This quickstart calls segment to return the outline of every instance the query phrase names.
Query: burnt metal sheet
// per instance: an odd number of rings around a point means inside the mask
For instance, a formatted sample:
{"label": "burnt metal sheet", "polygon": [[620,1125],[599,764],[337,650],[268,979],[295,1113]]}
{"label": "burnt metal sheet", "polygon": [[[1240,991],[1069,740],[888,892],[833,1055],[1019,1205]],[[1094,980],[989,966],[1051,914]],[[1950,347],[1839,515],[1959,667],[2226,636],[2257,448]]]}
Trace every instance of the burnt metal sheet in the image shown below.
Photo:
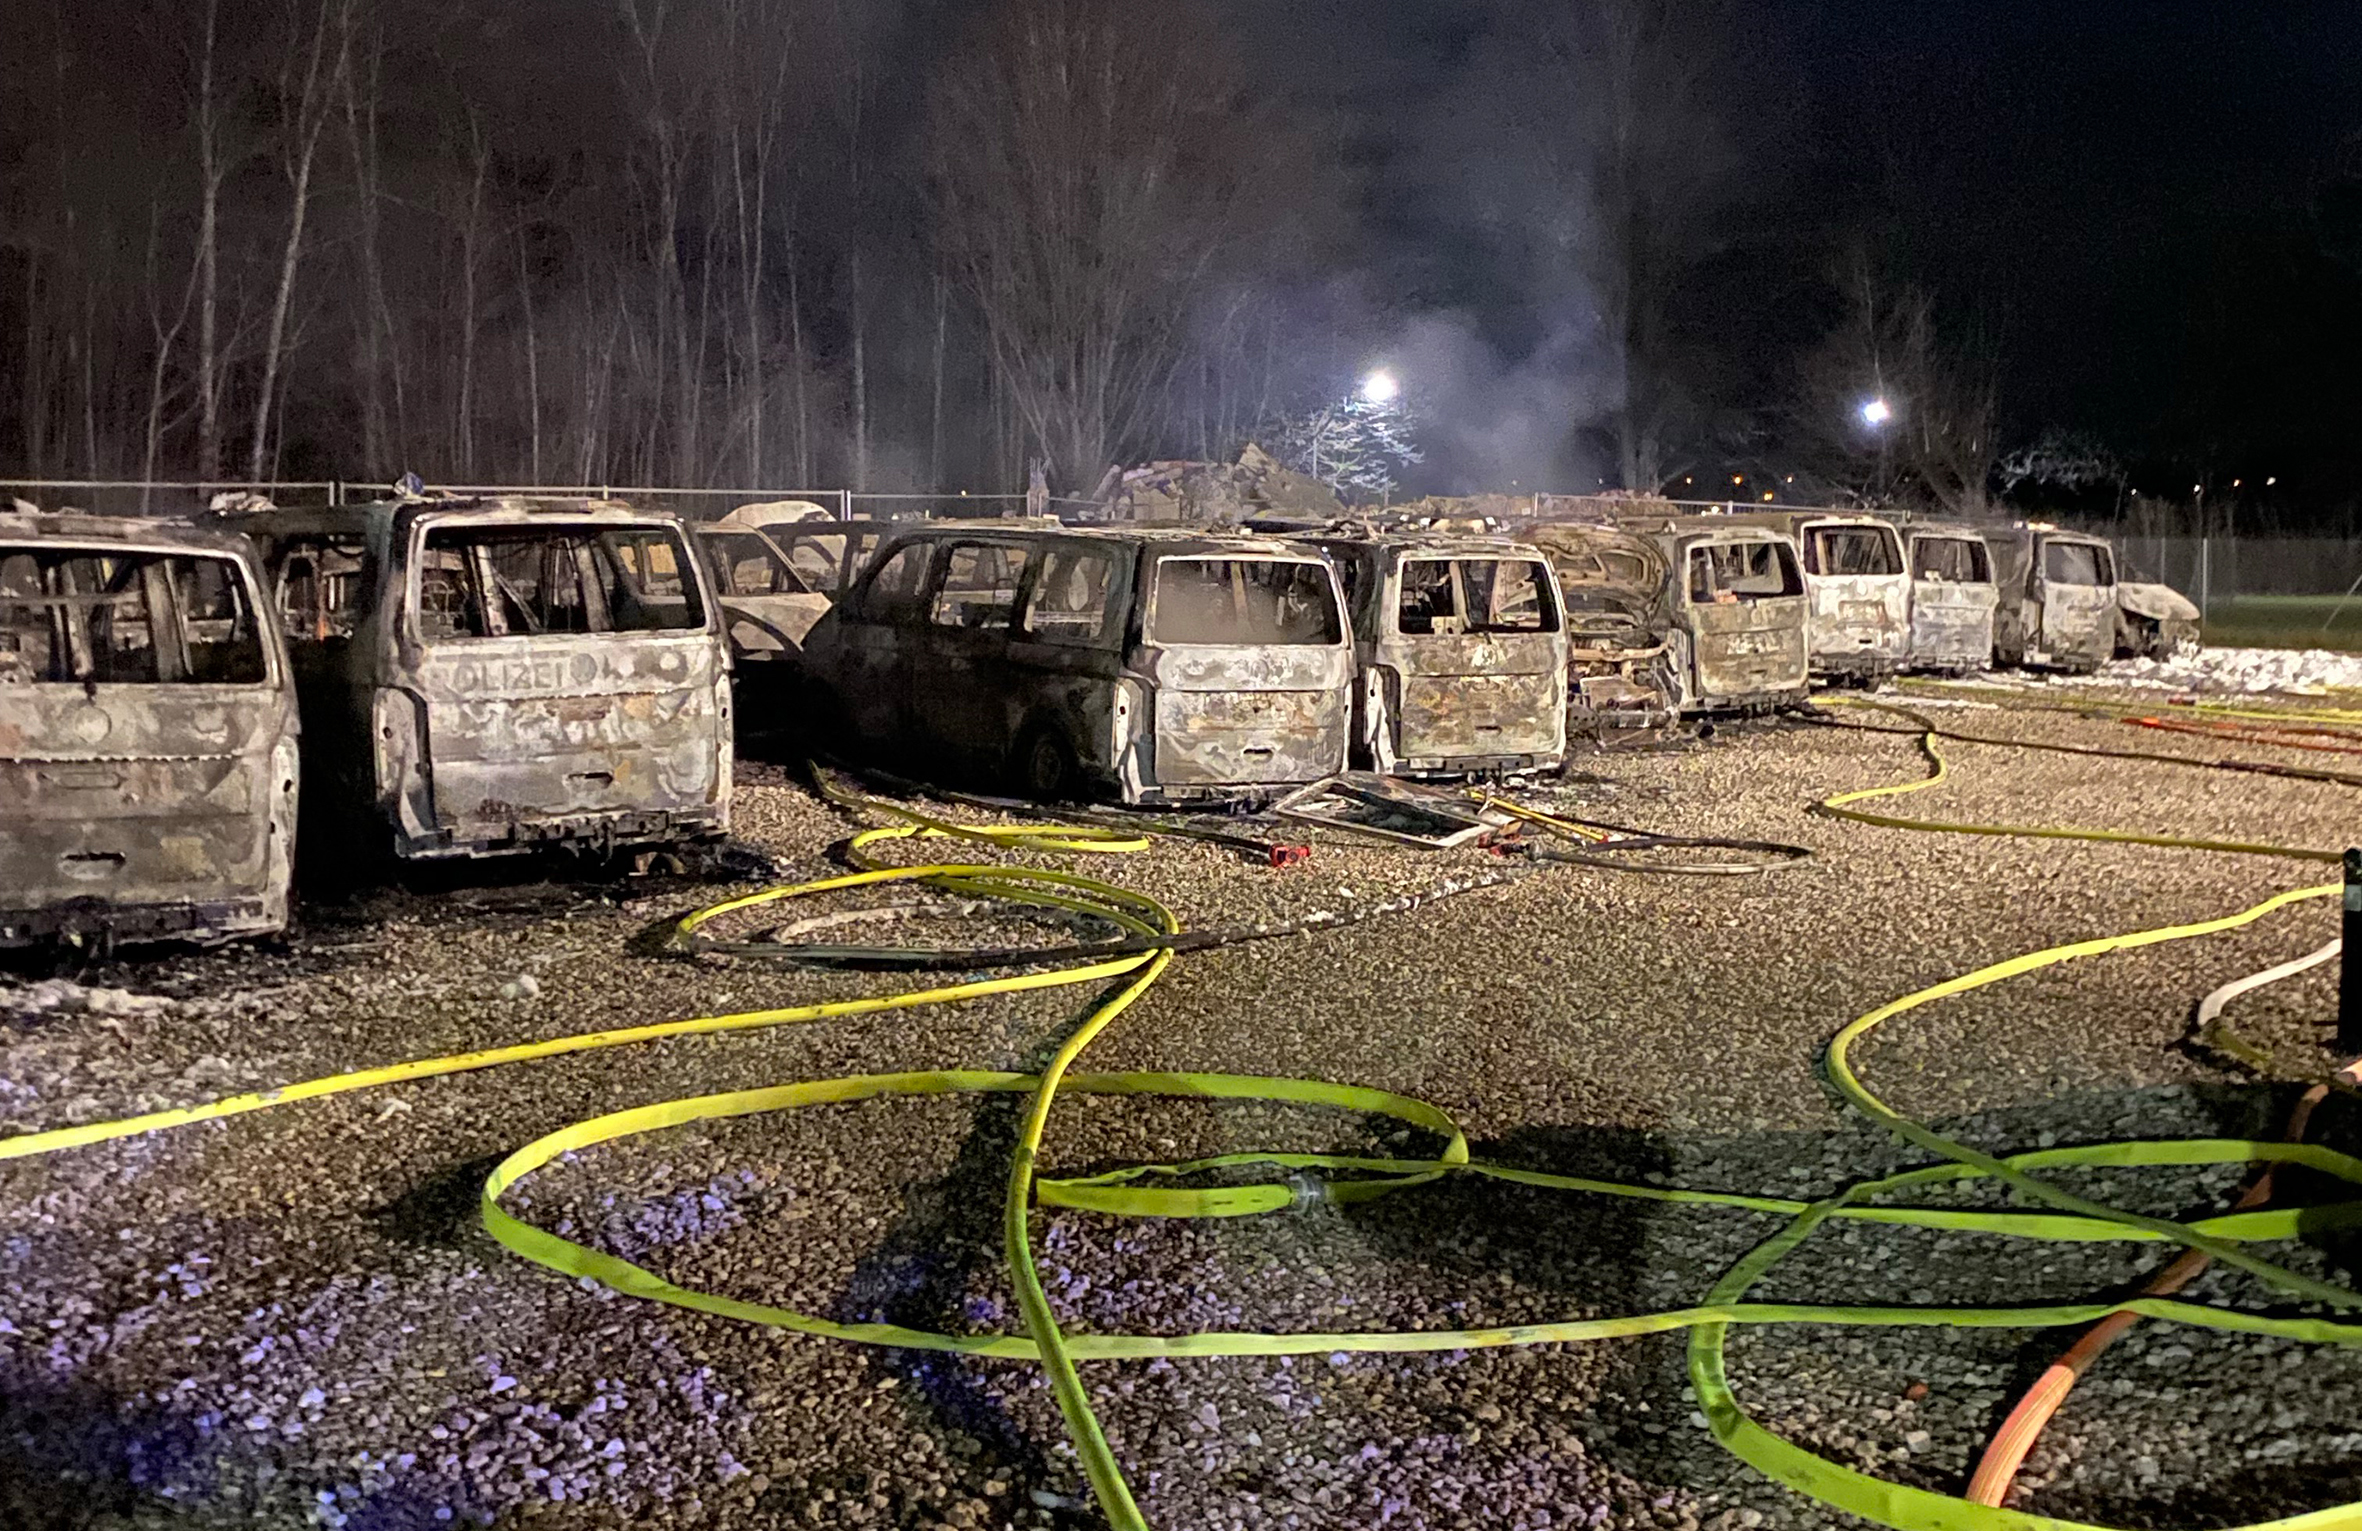
{"label": "burnt metal sheet", "polygon": [[1164,689],[1157,694],[1155,706],[1154,768],[1157,784],[1169,787],[1244,786],[1312,781],[1332,773],[1344,757],[1349,713],[1347,693],[1341,688],[1321,690]]}
{"label": "burnt metal sheet", "polygon": [[1812,575],[1805,576],[1808,603],[1807,636],[1812,669],[1835,672],[1890,672],[1901,665],[1908,646],[1911,583],[1907,575]]}
{"label": "burnt metal sheet", "polygon": [[1696,701],[1703,705],[1738,705],[1802,692],[1806,684],[1809,662],[1804,624],[1806,600],[1801,597],[1781,597],[1725,605],[1700,604],[1689,607],[1694,653]]}
{"label": "burnt metal sheet", "polygon": [[1543,672],[1436,675],[1404,674],[1401,678],[1396,750],[1403,760],[1434,758],[1446,763],[1459,758],[1560,756],[1564,746],[1565,680],[1562,668]]}
{"label": "burnt metal sheet", "polygon": [[1390,779],[1377,773],[1354,771],[1318,781],[1282,798],[1271,810],[1278,815],[1319,826],[1430,849],[1450,849],[1465,845],[1508,823],[1506,816],[1479,808],[1473,801],[1449,797]]}
{"label": "burnt metal sheet", "polygon": [[1961,672],[1982,669],[1991,662],[1997,593],[1991,584],[1917,580],[1912,586],[1909,668]]}

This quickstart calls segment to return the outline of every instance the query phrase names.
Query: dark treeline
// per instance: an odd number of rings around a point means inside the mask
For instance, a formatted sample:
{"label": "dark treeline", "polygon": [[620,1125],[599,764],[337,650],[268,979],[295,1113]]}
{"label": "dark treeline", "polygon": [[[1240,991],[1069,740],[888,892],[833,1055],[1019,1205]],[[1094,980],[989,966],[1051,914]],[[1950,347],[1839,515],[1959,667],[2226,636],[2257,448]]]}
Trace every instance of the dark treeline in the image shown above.
{"label": "dark treeline", "polygon": [[0,319],[14,374],[0,403],[0,458],[31,476],[383,477],[414,470],[434,480],[852,486],[862,490],[1018,484],[1037,455],[1061,489],[1087,485],[1117,455],[1226,451],[1291,387],[1282,360],[1302,353],[1285,317],[1319,312],[1296,295],[1335,253],[1334,201],[1297,122],[1269,107],[1221,46],[1222,28],[1189,0],[1136,8],[1063,0],[983,7],[830,0],[133,0],[101,7],[31,0],[12,14],[0,130]]}
{"label": "dark treeline", "polygon": [[[1462,8],[1365,0],[413,0],[19,0],[0,67],[0,470],[5,476],[287,478],[1017,490],[1037,460],[1059,493],[1089,492],[1113,462],[1231,455],[1247,438],[1302,439],[1375,366],[1399,376],[1417,456],[1407,490],[1597,489],[1931,504],[1974,513],[1993,497],[2113,512],[2135,497],[2273,493],[2300,520],[2353,502],[2351,340],[2362,333],[2361,158],[2333,158],[2202,226],[2183,209],[2222,170],[2192,150],[2136,228],[2100,200],[2149,183],[2060,151],[1986,175],[1958,123],[1917,106],[1912,75],[1861,72],[1861,35],[1776,0],[1503,0]],[[2086,235],[2058,239],[2015,195],[2054,172]]]}

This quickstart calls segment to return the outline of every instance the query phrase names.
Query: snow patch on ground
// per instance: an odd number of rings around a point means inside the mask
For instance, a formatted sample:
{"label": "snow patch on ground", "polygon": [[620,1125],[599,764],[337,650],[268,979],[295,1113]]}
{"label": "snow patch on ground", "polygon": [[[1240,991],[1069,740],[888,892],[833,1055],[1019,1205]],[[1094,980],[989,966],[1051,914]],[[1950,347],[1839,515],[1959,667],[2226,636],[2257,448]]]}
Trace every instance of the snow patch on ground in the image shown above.
{"label": "snow patch on ground", "polygon": [[53,1013],[87,1013],[105,1016],[121,1016],[156,1012],[168,1008],[172,1002],[164,997],[142,995],[119,989],[88,987],[63,979],[53,978],[19,986],[0,986],[0,1014],[17,1020]]}
{"label": "snow patch on ground", "polygon": [[2250,648],[2207,648],[2163,660],[2137,659],[2114,662],[2101,670],[2100,679],[2121,684],[2202,691],[2259,694],[2274,692],[2310,694],[2333,688],[2362,687],[2362,655],[2327,651]]}

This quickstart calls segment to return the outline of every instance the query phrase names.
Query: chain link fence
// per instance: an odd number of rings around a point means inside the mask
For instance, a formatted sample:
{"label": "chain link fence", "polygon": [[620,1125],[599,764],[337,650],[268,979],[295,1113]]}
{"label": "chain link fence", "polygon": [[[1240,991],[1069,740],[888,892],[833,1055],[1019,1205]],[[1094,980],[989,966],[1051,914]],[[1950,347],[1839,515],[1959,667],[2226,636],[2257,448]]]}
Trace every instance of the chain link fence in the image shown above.
{"label": "chain link fence", "polygon": [[[2362,650],[2362,540],[2328,536],[2146,534],[2100,526],[2086,528],[2115,536],[2125,577],[2166,583],[2202,605],[2207,641],[2221,644]],[[840,518],[966,518],[1023,515],[1029,507],[1023,494],[861,493],[843,489],[732,488],[620,485],[434,485],[438,493],[564,497],[615,497],[696,520],[714,520],[740,504],[803,499]],[[222,493],[257,493],[286,506],[346,503],[386,495],[388,486],[337,481],[133,481],[0,479],[0,498],[19,498],[51,510],[70,506],[100,514],[188,516]],[[1629,496],[1501,496],[1507,514],[1582,519],[1628,514],[1640,507]],[[1793,508],[1736,502],[1652,502],[1684,513]],[[1043,507],[1053,513],[1083,502],[1058,499]]]}
{"label": "chain link fence", "polygon": [[2207,642],[2231,645],[2362,650],[2362,542],[2336,537],[2231,534],[2212,536],[2121,536],[2117,539],[2125,576],[2168,583],[2202,606]]}

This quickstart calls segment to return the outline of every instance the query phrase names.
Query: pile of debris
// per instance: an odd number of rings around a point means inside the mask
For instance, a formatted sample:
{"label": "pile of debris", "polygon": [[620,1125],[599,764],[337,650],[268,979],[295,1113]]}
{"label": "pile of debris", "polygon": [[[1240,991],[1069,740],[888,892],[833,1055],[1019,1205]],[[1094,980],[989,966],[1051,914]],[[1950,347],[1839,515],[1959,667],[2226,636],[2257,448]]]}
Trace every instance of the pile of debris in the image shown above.
{"label": "pile of debris", "polygon": [[1111,469],[1092,497],[1097,506],[1089,520],[1115,522],[1239,523],[1257,517],[1285,517],[1324,525],[1345,515],[1347,507],[1333,489],[1319,479],[1286,467],[1258,445],[1249,442],[1235,464],[1182,460],[1155,462],[1131,469]]}

